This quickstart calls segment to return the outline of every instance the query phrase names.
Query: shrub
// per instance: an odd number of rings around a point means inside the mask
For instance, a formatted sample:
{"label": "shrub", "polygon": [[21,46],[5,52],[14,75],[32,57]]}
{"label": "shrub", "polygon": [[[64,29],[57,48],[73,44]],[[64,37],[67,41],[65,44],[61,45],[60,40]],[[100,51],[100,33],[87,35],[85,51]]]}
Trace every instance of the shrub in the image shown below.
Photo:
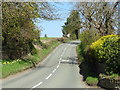
{"label": "shrub", "polygon": [[57,41],[64,43],[68,40],[68,39],[64,37],[65,38],[58,38]]}
{"label": "shrub", "polygon": [[99,33],[95,30],[94,29],[92,30],[85,30],[81,32],[80,37],[81,42],[78,46],[78,55],[81,61],[83,61],[87,60],[88,56],[86,53],[92,43],[100,38],[100,37]]}
{"label": "shrub", "polygon": [[81,42],[78,46],[77,53],[78,51],[78,57],[82,63],[83,60],[84,62],[85,51],[85,47],[83,43]]}
{"label": "shrub", "polygon": [[84,45],[84,47],[87,47],[100,38],[100,37],[99,33],[95,30],[84,30],[80,35],[80,39],[81,41]]}
{"label": "shrub", "polygon": [[90,47],[90,49],[88,55],[94,58],[95,58],[95,61],[93,58],[93,62],[95,62],[96,59],[97,61],[98,62],[107,64],[106,65],[106,73],[110,74],[115,73],[119,73],[120,61],[120,37],[116,35],[106,35],[108,36],[104,36],[100,38],[100,39],[93,43],[92,44]]}
{"label": "shrub", "polygon": [[37,48],[36,50],[35,48],[31,50],[31,54],[33,55],[37,54]]}
{"label": "shrub", "polygon": [[91,76],[87,77],[86,82],[87,84],[93,86],[93,85],[97,85],[98,83],[98,78],[94,77],[89,77]]}

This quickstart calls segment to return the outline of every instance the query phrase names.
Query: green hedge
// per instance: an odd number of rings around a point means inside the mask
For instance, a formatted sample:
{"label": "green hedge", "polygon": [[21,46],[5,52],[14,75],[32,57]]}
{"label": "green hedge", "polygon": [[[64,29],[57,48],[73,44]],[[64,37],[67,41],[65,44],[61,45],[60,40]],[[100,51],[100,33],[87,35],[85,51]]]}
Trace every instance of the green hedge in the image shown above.
{"label": "green hedge", "polygon": [[85,51],[85,47],[82,42],[78,45],[77,49],[78,55],[79,60],[82,62],[84,61]]}
{"label": "green hedge", "polygon": [[88,49],[88,54],[86,54],[90,56],[88,57],[91,57],[93,62],[98,62],[107,64],[106,65],[106,73],[110,74],[115,73],[119,73],[120,69],[119,70],[120,64],[120,37],[116,35],[106,35],[108,36],[104,36],[102,37],[91,45],[89,51]]}

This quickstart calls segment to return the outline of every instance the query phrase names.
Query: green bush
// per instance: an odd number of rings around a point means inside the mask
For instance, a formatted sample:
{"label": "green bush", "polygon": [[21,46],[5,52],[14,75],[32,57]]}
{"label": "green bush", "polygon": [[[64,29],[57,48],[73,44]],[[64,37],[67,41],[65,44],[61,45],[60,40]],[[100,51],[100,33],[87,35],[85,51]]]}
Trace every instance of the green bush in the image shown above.
{"label": "green bush", "polygon": [[90,77],[90,76],[86,78],[86,83],[89,85],[93,85],[91,86],[96,85],[98,84],[98,78],[94,77]]}
{"label": "green bush", "polygon": [[100,38],[100,39],[93,43],[92,44],[90,47],[90,49],[88,55],[92,57],[93,59],[94,57],[93,62],[97,61],[95,62],[105,63],[106,65],[106,73],[110,74],[115,73],[119,73],[120,69],[119,70],[120,64],[120,37],[116,35],[106,35],[108,36],[104,36]]}
{"label": "green bush", "polygon": [[84,30],[80,35],[80,39],[82,43],[83,45],[84,43],[84,47],[89,47],[89,45],[90,45],[94,42],[100,38],[100,37],[99,33],[95,30]]}
{"label": "green bush", "polygon": [[85,52],[85,47],[83,43],[81,42],[78,46],[77,53],[78,51],[78,57],[82,63],[83,60],[84,62]]}
{"label": "green bush", "polygon": [[81,33],[79,36],[80,36],[80,40],[81,42],[78,46],[78,59],[79,57],[81,62],[82,61],[86,60],[87,56],[86,58],[86,53],[92,43],[100,38],[100,37],[99,33],[95,30],[85,30],[82,32]]}
{"label": "green bush", "polygon": [[31,50],[31,54],[33,55],[37,54],[37,48],[36,50],[35,48]]}

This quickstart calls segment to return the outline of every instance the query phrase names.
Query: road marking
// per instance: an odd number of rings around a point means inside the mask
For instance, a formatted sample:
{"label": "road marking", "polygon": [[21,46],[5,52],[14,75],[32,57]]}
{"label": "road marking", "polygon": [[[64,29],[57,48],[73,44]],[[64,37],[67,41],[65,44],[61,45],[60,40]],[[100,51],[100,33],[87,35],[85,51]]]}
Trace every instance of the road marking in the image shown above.
{"label": "road marking", "polygon": [[59,64],[60,66],[60,62],[59,60]]}
{"label": "road marking", "polygon": [[64,48],[62,55],[61,53],[61,58],[63,56],[65,52],[68,47],[69,46],[65,47],[65,50]]}
{"label": "road marking", "polygon": [[60,60],[62,60],[61,57]]}
{"label": "road marking", "polygon": [[61,60],[64,62],[69,62],[71,60]]}
{"label": "road marking", "polygon": [[51,72],[53,73],[57,70],[55,69]]}
{"label": "road marking", "polygon": [[[55,51],[59,48],[57,47],[47,58],[46,57],[44,61],[48,59],[54,52],[55,54]],[[70,61],[68,60],[62,60],[62,59],[61,57],[59,63],[57,66],[57,68],[59,68],[59,66],[61,62],[62,61]],[[65,52],[68,47],[69,46],[65,47],[65,48],[62,53],[61,56],[62,57],[65,53]],[[36,85],[31,88],[35,88],[42,84],[44,82],[41,82]],[[48,79],[53,75],[51,74],[47,77],[45,78]],[[55,69],[51,72],[53,73],[58,69],[56,69]],[[60,45],[59,46],[60,48]],[[31,90],[31,89],[30,88],[30,90]]]}
{"label": "road marking", "polygon": [[56,67],[59,68],[59,65]]}
{"label": "road marking", "polygon": [[64,54],[67,47],[66,47],[63,52],[62,55]]}
{"label": "road marking", "polygon": [[52,75],[51,73],[46,79],[49,79]]}
{"label": "road marking", "polygon": [[[42,84],[44,82],[41,82],[36,85],[31,88],[35,88]],[[31,89],[30,88],[30,90],[31,90]]]}

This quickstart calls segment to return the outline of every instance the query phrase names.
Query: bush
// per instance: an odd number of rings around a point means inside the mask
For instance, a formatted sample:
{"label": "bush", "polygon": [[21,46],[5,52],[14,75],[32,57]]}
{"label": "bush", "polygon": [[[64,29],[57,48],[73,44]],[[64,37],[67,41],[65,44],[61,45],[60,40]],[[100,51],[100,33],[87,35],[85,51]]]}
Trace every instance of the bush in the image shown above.
{"label": "bush", "polygon": [[85,30],[81,32],[80,37],[81,42],[78,46],[78,59],[79,57],[81,61],[87,60],[86,59],[86,53],[92,43],[100,38],[100,37],[99,33],[95,30]]}
{"label": "bush", "polygon": [[58,38],[57,41],[64,43],[68,40],[68,39],[64,37],[62,38]]}
{"label": "bush", "polygon": [[95,30],[84,30],[80,35],[80,39],[81,41],[84,45],[84,47],[87,47],[100,38],[100,37],[99,33]]}
{"label": "bush", "polygon": [[35,48],[31,50],[31,54],[33,55],[37,54],[37,48],[36,50]]}
{"label": "bush", "polygon": [[96,85],[98,84],[98,78],[94,77],[89,77],[91,76],[87,77],[86,82],[88,85],[93,85],[91,86]]}
{"label": "bush", "polygon": [[106,64],[106,73],[109,74],[115,73],[119,73],[120,69],[119,70],[120,64],[120,37],[116,35],[106,35],[108,36],[104,36],[100,38],[100,39],[93,43],[92,44],[90,47],[90,49],[88,55],[92,57],[93,59],[94,57],[93,61],[94,63],[96,59],[97,62],[104,63]]}
{"label": "bush", "polygon": [[81,42],[78,46],[77,53],[78,51],[78,57],[82,63],[84,61],[85,53],[85,47],[83,43]]}

